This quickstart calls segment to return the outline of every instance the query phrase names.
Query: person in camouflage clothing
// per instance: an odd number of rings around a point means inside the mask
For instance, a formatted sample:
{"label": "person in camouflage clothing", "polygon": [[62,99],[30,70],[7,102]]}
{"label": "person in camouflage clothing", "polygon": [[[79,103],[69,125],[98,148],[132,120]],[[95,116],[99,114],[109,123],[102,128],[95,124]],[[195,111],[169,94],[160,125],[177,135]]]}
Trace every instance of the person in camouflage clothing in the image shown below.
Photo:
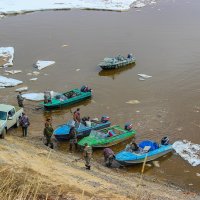
{"label": "person in camouflage clothing", "polygon": [[45,139],[46,137],[46,141],[45,145],[48,146],[53,149],[54,146],[51,138],[53,134],[54,129],[52,128],[51,119],[47,119],[46,124],[45,122],[45,127],[43,132]]}
{"label": "person in camouflage clothing", "polygon": [[86,143],[85,142],[83,153],[83,157],[85,161],[85,165],[87,170],[90,170],[91,168],[90,161],[91,163],[92,153],[92,147],[91,147]]}

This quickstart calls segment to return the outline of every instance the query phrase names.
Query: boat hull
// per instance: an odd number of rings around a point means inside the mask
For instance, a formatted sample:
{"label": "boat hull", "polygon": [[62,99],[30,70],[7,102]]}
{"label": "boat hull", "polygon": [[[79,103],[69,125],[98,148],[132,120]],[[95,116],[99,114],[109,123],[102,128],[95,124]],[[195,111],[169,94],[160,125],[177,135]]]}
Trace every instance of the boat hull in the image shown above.
{"label": "boat hull", "polygon": [[[93,127],[87,127],[83,126],[82,128],[78,129],[76,129],[77,133],[77,138],[80,139],[89,135],[92,129],[93,130],[98,130],[106,128],[110,126],[111,124],[111,122],[107,121],[109,122],[101,123],[100,123]],[[70,128],[70,126],[69,125],[63,125],[59,127],[54,131],[54,134],[55,138],[59,141],[69,140],[70,138],[69,132]],[[59,129],[63,129],[63,133],[60,134],[59,131]]]}
{"label": "boat hull", "polygon": [[125,66],[135,63],[136,59],[135,61],[135,58],[131,58],[133,59],[128,59],[127,61],[123,62],[121,62],[109,65],[99,65],[101,68],[105,70],[118,69]]}
{"label": "boat hull", "polygon": [[[172,146],[170,145],[165,145],[167,146],[160,145],[162,146],[158,149],[147,153],[140,154],[134,153],[123,151],[122,151],[117,154],[116,155],[116,161],[120,163],[122,165],[127,165],[125,166],[139,164],[144,163],[145,159],[146,161],[147,162],[152,161],[157,159],[173,151]],[[132,159],[131,158],[131,154],[133,154]]]}

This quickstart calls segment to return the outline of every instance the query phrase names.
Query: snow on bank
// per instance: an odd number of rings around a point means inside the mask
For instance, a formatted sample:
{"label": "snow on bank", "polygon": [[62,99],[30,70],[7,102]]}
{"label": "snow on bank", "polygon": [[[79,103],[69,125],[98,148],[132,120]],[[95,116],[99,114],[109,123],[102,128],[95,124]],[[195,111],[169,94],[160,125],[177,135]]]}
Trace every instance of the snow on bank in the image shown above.
{"label": "snow on bank", "polygon": [[4,76],[0,76],[0,87],[2,88],[7,87],[11,87],[15,86],[19,84],[22,84],[23,82],[19,80],[14,79],[5,77]]}
{"label": "snow on bank", "polygon": [[172,145],[174,149],[183,159],[187,161],[193,166],[195,166],[200,165],[200,145],[198,144],[194,144],[189,141],[185,140],[181,141],[177,141]]}
{"label": "snow on bank", "polygon": [[0,13],[4,13],[8,14],[13,13],[20,13],[32,11],[59,9],[70,9],[74,8],[83,9],[90,9],[107,10],[120,11],[124,11],[129,10],[132,4],[138,0],[85,0],[41,0],[35,0],[31,1],[23,0],[0,0]]}
{"label": "snow on bank", "polygon": [[39,70],[41,70],[45,68],[54,64],[55,64],[55,61],[46,61],[38,60],[34,66],[35,67]]}
{"label": "snow on bank", "polygon": [[[12,47],[0,47],[0,61],[1,59],[6,62],[3,66],[4,67],[12,66],[13,65],[14,53],[14,48]],[[0,8],[1,6],[1,0],[0,1]],[[1,7],[0,9],[1,11]]]}

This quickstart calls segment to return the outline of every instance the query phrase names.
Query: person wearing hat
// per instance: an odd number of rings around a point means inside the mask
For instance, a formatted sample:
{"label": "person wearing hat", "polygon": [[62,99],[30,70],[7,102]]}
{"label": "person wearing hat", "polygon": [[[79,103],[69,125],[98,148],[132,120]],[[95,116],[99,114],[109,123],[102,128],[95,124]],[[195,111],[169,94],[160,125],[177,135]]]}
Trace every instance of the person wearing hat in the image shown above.
{"label": "person wearing hat", "polygon": [[44,136],[46,139],[45,145],[48,146],[53,149],[54,147],[53,143],[51,138],[52,138],[53,133],[54,129],[52,127],[51,119],[49,118],[48,117],[45,123],[45,127],[43,131]]}
{"label": "person wearing hat", "polygon": [[87,170],[90,170],[91,168],[90,162],[92,157],[92,147],[91,147],[86,143],[85,143],[83,151],[83,157],[85,161],[85,165]]}
{"label": "person wearing hat", "polygon": [[21,90],[17,96],[18,106],[20,107],[24,107],[23,103],[24,99],[22,96]]}
{"label": "person wearing hat", "polygon": [[70,141],[68,142],[70,143],[69,146],[69,151],[72,152],[73,146],[75,146],[75,150],[79,149],[78,148],[77,139],[77,135],[75,127],[75,124],[72,124],[69,132]]}
{"label": "person wearing hat", "polygon": [[28,116],[23,112],[21,117],[20,120],[20,124],[22,128],[22,136],[25,137],[27,136],[28,132],[28,128],[30,124]]}

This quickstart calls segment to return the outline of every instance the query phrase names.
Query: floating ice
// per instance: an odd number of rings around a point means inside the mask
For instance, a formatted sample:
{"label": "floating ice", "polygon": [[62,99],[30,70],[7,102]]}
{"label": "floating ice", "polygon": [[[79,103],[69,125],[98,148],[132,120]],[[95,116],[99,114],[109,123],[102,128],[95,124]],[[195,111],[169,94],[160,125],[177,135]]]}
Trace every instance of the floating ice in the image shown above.
{"label": "floating ice", "polygon": [[39,78],[30,78],[32,79],[28,79],[31,81],[35,81]]}
{"label": "floating ice", "polygon": [[129,101],[125,102],[128,104],[139,104],[141,102],[137,100],[131,100]]}
{"label": "floating ice", "polygon": [[22,97],[28,100],[35,101],[40,101],[44,100],[44,93],[26,93],[28,94],[23,94]]}
{"label": "floating ice", "polygon": [[55,61],[46,61],[38,60],[34,66],[39,70],[41,70],[51,65],[55,64]]}
{"label": "floating ice", "polygon": [[37,71],[33,71],[32,74],[37,76],[38,75],[41,73]]}
{"label": "floating ice", "polygon": [[32,1],[22,0],[0,0],[0,13],[7,13],[7,14],[28,12],[33,11],[45,10],[56,9],[70,9],[74,8],[85,9],[96,9],[105,10],[124,11],[129,10],[132,4],[133,3],[137,1],[138,0],[85,0],[72,0],[74,1],[68,0],[60,0],[59,2],[56,0],[36,0]]}
{"label": "floating ice", "polygon": [[81,70],[80,69],[76,69],[77,72]]}
{"label": "floating ice", "polygon": [[[0,47],[0,61],[1,59],[7,63],[3,64],[3,68],[4,67],[12,66],[13,65],[14,53],[14,48],[12,47]],[[0,8],[1,6],[1,0],[0,2]],[[0,9],[1,11],[1,7]]]}
{"label": "floating ice", "polygon": [[188,161],[192,166],[195,166],[200,165],[200,145],[198,144],[194,144],[189,141],[185,140],[181,141],[177,141],[172,145],[174,149],[183,159]]}
{"label": "floating ice", "polygon": [[19,70],[5,70],[6,73],[10,74],[14,74],[21,73],[23,71]]}
{"label": "floating ice", "polygon": [[4,77],[5,76],[0,76],[0,87],[12,87],[17,85],[23,83],[22,81],[10,78]]}
{"label": "floating ice", "polygon": [[[35,101],[43,101],[44,99],[44,93],[28,93],[24,94],[21,96],[28,100]],[[59,94],[59,93],[52,91],[50,91],[51,97],[53,97]]]}
{"label": "floating ice", "polygon": [[134,4],[134,7],[137,8],[141,8],[145,6],[145,3],[140,2],[136,2],[138,3]]}
{"label": "floating ice", "polygon": [[[139,79],[142,80],[153,77],[145,74],[139,74],[137,75],[141,77]],[[142,78],[143,79],[141,79],[141,78]]]}
{"label": "floating ice", "polygon": [[14,91],[18,92],[23,91],[27,91],[28,89],[28,87],[20,87],[22,88],[18,88]]}

